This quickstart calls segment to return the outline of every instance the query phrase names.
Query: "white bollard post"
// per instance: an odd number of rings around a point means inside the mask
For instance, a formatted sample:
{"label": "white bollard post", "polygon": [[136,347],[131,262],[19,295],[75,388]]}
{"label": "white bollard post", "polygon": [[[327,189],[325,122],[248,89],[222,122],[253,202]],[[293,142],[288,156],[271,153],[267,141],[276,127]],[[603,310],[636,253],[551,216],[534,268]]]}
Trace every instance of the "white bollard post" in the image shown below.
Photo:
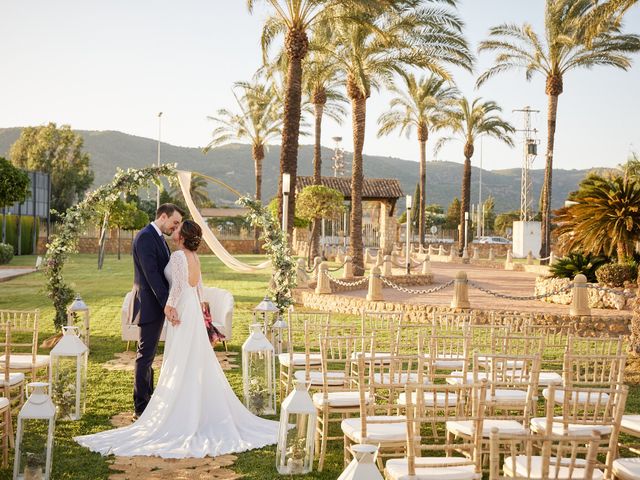
{"label": "white bollard post", "polygon": [[473,259],[477,260],[480,259],[480,255],[479,248],[475,246],[473,248]]}
{"label": "white bollard post", "polygon": [[471,308],[468,296],[468,282],[466,272],[462,271],[458,271],[455,278],[454,283],[454,293],[453,298],[451,302],[451,308],[456,308],[467,309]]}
{"label": "white bollard post", "polygon": [[382,271],[383,276],[387,277],[392,276],[392,265],[391,256],[387,255],[384,256],[383,267]]}
{"label": "white bollard post", "polygon": [[328,262],[322,262],[319,267],[318,271],[318,275],[316,288],[315,293],[318,294],[331,294],[331,287],[330,282],[328,276]]}
{"label": "white bollard post", "polygon": [[431,270],[431,266],[430,257],[431,256],[427,255],[424,260],[422,266],[421,274],[424,275],[431,275],[432,271]]}
{"label": "white bollard post", "polygon": [[351,257],[347,255],[344,260],[343,279],[348,279],[353,278],[353,261]]}
{"label": "white bollard post", "polygon": [[533,254],[531,250],[530,250],[527,255],[527,265],[533,265]]}
{"label": "white bollard post", "polygon": [[573,284],[573,296],[570,308],[570,316],[591,316],[587,287],[587,280],[586,276],[582,274],[579,274],[574,277]]}
{"label": "white bollard post", "polygon": [[495,260],[495,253],[492,246],[491,248],[490,246],[489,251],[489,260],[491,261]]}
{"label": "white bollard post", "polygon": [[299,288],[307,288],[308,284],[309,278],[306,271],[306,261],[302,258],[297,259],[296,277],[296,281]]}
{"label": "white bollard post", "polygon": [[369,301],[383,301],[382,287],[382,283],[380,279],[380,269],[377,267],[372,267],[369,278],[369,287],[366,299]]}
{"label": "white bollard post", "polygon": [[314,258],[313,270],[311,275],[313,279],[318,280],[319,268],[322,262],[322,258],[318,256]]}

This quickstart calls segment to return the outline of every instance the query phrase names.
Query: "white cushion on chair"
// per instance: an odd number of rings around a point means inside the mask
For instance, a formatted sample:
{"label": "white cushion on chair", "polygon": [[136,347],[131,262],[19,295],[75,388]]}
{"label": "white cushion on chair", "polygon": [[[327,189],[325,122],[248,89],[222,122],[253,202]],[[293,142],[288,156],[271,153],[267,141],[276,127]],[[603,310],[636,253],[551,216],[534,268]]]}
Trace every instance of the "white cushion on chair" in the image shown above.
{"label": "white cushion on chair", "polygon": [[[418,373],[408,373],[395,372],[393,375],[393,383],[397,384],[414,383],[418,382]],[[385,373],[382,374],[378,373],[374,373],[373,378],[374,382],[378,384],[386,385],[391,383],[391,373]],[[425,375],[423,378],[423,384],[428,384],[430,383],[427,377]]]}
{"label": "white cushion on chair", "polygon": [[[342,386],[345,382],[345,376],[344,372],[334,371],[336,372],[327,372],[327,382],[329,386]],[[318,386],[323,386],[323,375],[321,371],[317,371],[310,372],[310,381],[311,385]],[[294,373],[294,377],[298,380],[305,381],[306,379],[306,374],[305,370],[299,370]]]}
{"label": "white cushion on chair", "polygon": [[[609,395],[605,393],[591,393],[584,391],[585,392],[580,391],[582,392],[578,392],[577,403],[586,403],[588,398],[590,398],[590,403],[604,403],[609,399]],[[564,402],[564,390],[560,389],[555,391],[555,402],[560,403]],[[542,393],[544,398],[548,400],[549,398],[549,389],[545,388]],[[575,402],[575,391],[572,394],[571,402]]]}
{"label": "white cushion on chair", "polygon": [[391,353],[385,352],[373,352],[373,356],[371,352],[354,352],[351,354],[351,358],[358,361],[359,355],[363,355],[365,361],[367,361],[374,357],[378,360],[382,360],[382,363],[389,363],[389,358],[391,357]]}
{"label": "white cushion on chair", "polygon": [[552,371],[541,371],[539,375],[538,385],[542,385],[561,384],[562,382],[562,377],[560,373]]}
{"label": "white cushion on chair", "polygon": [[[306,364],[306,353],[292,353],[293,361],[293,366],[300,366],[304,367]],[[290,360],[290,355],[287,353],[283,353],[278,355],[278,359],[280,364],[284,366],[289,366]],[[321,354],[309,354],[309,364],[316,366],[321,364]]]}
{"label": "white cushion on chair", "polygon": [[486,401],[494,401],[499,404],[502,403],[510,404],[514,403],[522,403],[523,408],[525,407],[525,403],[527,397],[527,393],[526,391],[511,389],[495,389],[493,397],[491,390],[487,387],[486,396]]}
{"label": "white cushion on chair", "polygon": [[[359,407],[360,401],[360,395],[358,391],[354,391],[352,392],[328,392],[327,396],[329,406],[334,407]],[[319,392],[312,395],[313,402],[317,407],[321,407],[325,405],[325,400],[322,392]],[[370,403],[370,397],[368,392],[365,392],[365,402]]]}
{"label": "white cushion on chair", "polygon": [[[602,435],[608,435],[612,432],[612,427],[608,425],[569,424],[567,426],[567,433],[571,435],[588,435],[595,430]],[[544,433],[546,429],[546,417],[537,417],[531,419],[531,429],[537,433]],[[561,435],[565,434],[561,415],[553,418],[559,421],[552,424],[552,434]]]}
{"label": "white cushion on chair", "polygon": [[10,404],[10,400],[4,397],[0,397],[0,409],[3,409],[9,406]]}
{"label": "white cushion on chair", "polygon": [[[538,456],[534,456],[530,457],[531,464],[529,472],[527,471],[529,458],[525,455],[517,455],[515,462],[516,471],[512,472],[512,457],[506,458],[504,464],[504,472],[506,476],[512,477],[517,476],[519,478],[542,479],[542,457]],[[555,459],[551,458],[549,474],[559,480],[578,480],[584,478],[584,470],[580,468],[575,468],[570,472],[569,467],[559,467],[556,475],[556,469],[553,465]],[[604,478],[602,471],[594,468],[593,477],[594,480],[598,480]],[[577,465],[585,462],[578,460]]]}
{"label": "white cushion on chair", "polygon": [[[459,385],[463,383],[462,377],[463,373],[462,371],[454,371],[447,377],[446,381],[448,384],[455,385]],[[472,384],[474,381],[474,377],[473,372],[467,372],[466,377],[466,384]],[[488,373],[484,372],[478,372],[478,380],[488,379]]]}
{"label": "white cushion on chair", "polygon": [[[524,360],[512,360],[508,359],[506,360],[502,360],[496,359],[496,363],[499,363],[500,365],[504,365],[504,368],[521,368],[524,364]],[[478,365],[482,368],[487,368],[488,364],[493,360],[493,357],[485,356],[481,355],[477,357],[478,361]]]}
{"label": "white cushion on chair", "polygon": [[[497,427],[500,433],[515,434],[526,434],[527,431],[522,424],[514,420],[495,420],[487,419],[483,421],[483,429],[482,436],[485,438],[489,438],[491,430]],[[448,431],[456,435],[472,436],[474,432],[474,428],[475,422],[470,420],[465,420],[463,421],[450,421],[446,422],[446,427]]]}
{"label": "white cushion on chair", "polygon": [[385,470],[387,479],[396,480],[421,480],[426,479],[449,480],[478,480],[482,478],[482,474],[475,472],[475,467],[473,464],[456,466],[438,466],[458,460],[462,462],[470,462],[466,459],[461,457],[415,457],[416,466],[415,470],[416,476],[408,476],[408,462],[406,458],[398,459],[388,459]]}
{"label": "white cushion on chair", "polygon": [[633,415],[622,415],[621,427],[629,432],[631,432],[637,436],[640,436],[640,415],[637,414]]}
{"label": "white cushion on chair", "polygon": [[623,480],[634,480],[640,478],[640,458],[620,458],[613,461],[613,472],[618,479]]}
{"label": "white cushion on chair", "polygon": [[[392,420],[394,423],[367,423],[367,436],[366,441],[370,443],[385,442],[399,442],[406,441],[407,436],[406,423],[406,417],[402,416],[372,416],[367,418],[373,421],[378,420]],[[342,421],[341,426],[344,435],[356,443],[363,443],[361,428],[361,418],[349,418]]]}
{"label": "white cushion on chair", "polygon": [[[11,354],[9,364],[10,362],[10,369],[22,369],[26,370],[32,368],[32,354]],[[44,367],[49,365],[49,355],[36,355],[35,364],[36,368]],[[0,363],[4,363],[5,359],[5,354],[0,357]]]}
{"label": "white cushion on chair", "polygon": [[[464,356],[453,354],[441,354],[437,356],[434,365],[437,368],[446,370],[447,369],[460,369],[464,367],[466,360]],[[423,356],[427,359],[431,356],[428,353]]]}
{"label": "white cushion on chair", "polygon": [[[458,397],[456,393],[449,393],[448,396],[443,392],[436,392],[434,403],[434,396],[433,392],[424,392],[423,397],[424,397],[423,404],[428,407],[433,407],[435,402],[437,407],[446,407],[444,406],[452,407],[457,405]],[[398,405],[406,405],[406,393],[401,393],[398,397]],[[412,392],[412,397],[414,406],[418,398],[416,392]],[[446,401],[447,405],[444,405]]]}
{"label": "white cushion on chair", "polygon": [[5,386],[6,384],[7,382],[9,387],[13,386],[25,381],[25,377],[24,373],[20,372],[10,372],[9,375],[9,381],[5,382],[3,378],[2,382]]}

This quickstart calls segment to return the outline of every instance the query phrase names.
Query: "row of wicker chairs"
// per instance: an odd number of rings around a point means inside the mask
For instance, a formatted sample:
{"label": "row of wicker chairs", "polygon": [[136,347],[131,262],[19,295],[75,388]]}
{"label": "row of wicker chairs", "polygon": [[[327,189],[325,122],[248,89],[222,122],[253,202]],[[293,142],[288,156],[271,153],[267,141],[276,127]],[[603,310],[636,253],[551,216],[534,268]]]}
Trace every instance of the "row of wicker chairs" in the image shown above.
{"label": "row of wicker chairs", "polygon": [[0,378],[2,382],[2,394],[0,398],[0,427],[2,431],[2,465],[6,467],[8,462],[9,449],[14,447],[13,417],[15,417],[24,403],[26,375],[30,375],[31,381],[35,380],[40,371],[45,370],[45,374],[48,379],[49,355],[38,355],[38,332],[39,314],[37,310],[29,311],[0,310],[0,327],[4,333],[4,342],[0,342],[0,348],[3,353],[0,357],[0,367],[2,371]]}
{"label": "row of wicker chairs", "polygon": [[[294,378],[307,380],[318,412],[316,435],[319,471],[323,469],[328,441],[343,439],[345,462],[350,459],[350,446],[355,443],[373,443],[380,446],[380,458],[389,458],[385,472],[387,478],[428,478],[447,477],[438,469],[473,471],[475,478],[489,468],[492,478],[529,468],[534,475],[555,468],[555,475],[566,475],[567,468],[579,471],[566,478],[589,478],[603,474],[612,479],[616,464],[618,435],[621,430],[627,389],[623,384],[625,358],[620,338],[581,338],[569,329],[536,325],[527,316],[495,317],[487,324],[474,324],[467,315],[433,314],[427,322],[405,322],[401,314],[364,313],[358,324],[333,321],[327,313],[290,313],[288,352],[280,355],[280,383],[282,395],[288,391]],[[426,461],[419,453],[425,450],[440,449],[448,456]],[[516,444],[537,446],[513,455]],[[569,452],[573,463],[558,459],[561,452]],[[340,422],[341,435],[330,430],[330,424]],[[454,451],[464,453],[463,457],[446,460]],[[599,465],[595,460],[599,452],[607,457]]]}

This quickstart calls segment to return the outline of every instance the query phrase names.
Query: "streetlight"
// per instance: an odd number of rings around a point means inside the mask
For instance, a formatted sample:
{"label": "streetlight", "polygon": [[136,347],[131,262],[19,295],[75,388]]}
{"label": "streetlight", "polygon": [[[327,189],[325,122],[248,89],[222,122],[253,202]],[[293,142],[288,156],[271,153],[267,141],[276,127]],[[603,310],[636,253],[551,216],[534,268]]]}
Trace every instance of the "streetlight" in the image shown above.
{"label": "streetlight", "polygon": [[282,176],[282,226],[285,238],[287,234],[288,224],[288,198],[290,191],[290,173],[283,173]]}
{"label": "streetlight", "polygon": [[406,195],[406,209],[407,213],[406,218],[406,274],[410,275],[411,264],[410,253],[410,248],[411,243],[410,239],[411,231],[411,217],[412,199],[412,195]]}
{"label": "streetlight", "polygon": [[465,210],[464,219],[465,217],[464,232],[464,248],[467,249],[468,243],[468,232],[469,216],[469,212]]}
{"label": "streetlight", "polygon": [[[159,112],[158,115],[158,132],[157,155],[157,163],[158,169],[161,165],[160,155],[161,141],[161,119],[163,112]],[[158,184],[157,191],[157,208],[159,208],[160,204],[160,187]]]}

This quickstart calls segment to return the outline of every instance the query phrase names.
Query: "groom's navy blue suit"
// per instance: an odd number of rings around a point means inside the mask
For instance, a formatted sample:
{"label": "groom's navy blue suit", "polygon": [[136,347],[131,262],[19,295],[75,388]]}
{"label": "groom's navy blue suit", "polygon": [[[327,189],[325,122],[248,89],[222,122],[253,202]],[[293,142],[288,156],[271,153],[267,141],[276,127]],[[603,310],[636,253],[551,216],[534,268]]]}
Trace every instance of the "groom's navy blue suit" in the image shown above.
{"label": "groom's navy blue suit", "polygon": [[153,225],[150,224],[139,232],[134,240],[132,251],[134,263],[134,299],[132,323],[140,326],[140,340],[138,344],[134,376],[134,405],[136,414],[141,414],[147,406],[153,392],[153,372],[152,365],[164,323],[164,310],[169,294],[169,284],[164,274],[164,270],[170,258],[170,251],[166,242]]}

